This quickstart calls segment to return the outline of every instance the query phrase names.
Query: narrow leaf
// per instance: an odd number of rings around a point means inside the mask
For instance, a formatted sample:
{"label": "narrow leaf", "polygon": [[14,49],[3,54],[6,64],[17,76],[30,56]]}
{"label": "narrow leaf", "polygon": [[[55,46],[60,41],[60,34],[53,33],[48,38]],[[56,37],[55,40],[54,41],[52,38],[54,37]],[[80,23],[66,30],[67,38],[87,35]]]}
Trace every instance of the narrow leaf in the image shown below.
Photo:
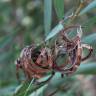
{"label": "narrow leaf", "polygon": [[[25,92],[29,85],[29,84],[30,83],[26,82],[24,83],[23,83],[18,87],[17,88],[15,91],[13,96],[24,96]],[[38,84],[40,85],[32,84],[27,92],[26,96],[29,96],[31,93],[36,91],[40,88],[46,84],[46,82],[40,84]]]}
{"label": "narrow leaf", "polygon": [[96,0],[93,1],[86,7],[81,11],[79,15],[82,15],[91,10],[94,8],[96,8]]}
{"label": "narrow leaf", "polygon": [[77,72],[75,73],[78,74],[96,74],[96,62],[91,62],[93,63],[89,63],[81,64]]}
{"label": "narrow leaf", "polygon": [[85,37],[84,37],[82,41],[84,42],[88,42],[86,43],[90,44],[94,42],[96,42],[96,33],[92,33],[94,34],[89,35]]}
{"label": "narrow leaf", "polygon": [[25,92],[24,96],[26,96],[27,93],[30,88],[31,87],[34,80],[35,79],[32,79],[28,87],[25,91]]}
{"label": "narrow leaf", "polygon": [[[47,85],[43,85],[45,86],[42,86],[36,91],[31,94],[31,96],[36,96],[34,95],[40,96],[44,96],[44,90],[46,89]],[[35,95],[35,93],[36,93],[36,94]]]}
{"label": "narrow leaf", "polygon": [[48,32],[50,32],[51,27],[52,15],[52,0],[44,0],[44,26],[45,32],[45,36],[47,36]]}
{"label": "narrow leaf", "polygon": [[54,5],[56,13],[59,19],[60,21],[64,15],[64,0],[54,0]]}
{"label": "narrow leaf", "polygon": [[45,40],[46,41],[50,39],[56,35],[58,33],[64,28],[62,24],[60,22],[59,24],[55,26],[56,27],[52,29],[52,30],[48,35]]}

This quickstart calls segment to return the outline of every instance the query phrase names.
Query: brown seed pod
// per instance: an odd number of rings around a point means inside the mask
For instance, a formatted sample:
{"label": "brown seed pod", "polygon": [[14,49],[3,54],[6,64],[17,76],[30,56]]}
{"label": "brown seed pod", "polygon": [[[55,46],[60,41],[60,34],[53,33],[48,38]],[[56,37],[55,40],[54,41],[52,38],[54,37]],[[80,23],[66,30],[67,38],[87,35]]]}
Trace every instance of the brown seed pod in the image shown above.
{"label": "brown seed pod", "polygon": [[[90,46],[86,44],[82,44],[81,41],[82,31],[81,26],[70,26],[68,27],[63,30],[62,30],[61,34],[62,38],[63,39],[65,44],[64,44],[60,46],[59,46],[55,44],[55,49],[58,50],[56,54],[61,54],[58,52],[62,51],[62,53],[68,54],[68,60],[70,61],[67,62],[66,66],[65,66],[63,67],[64,64],[61,65],[63,66],[58,66],[56,63],[56,58],[57,60],[58,56],[55,58],[53,66],[54,69],[65,74],[67,73],[68,74],[74,73],[77,69],[81,62],[82,61],[83,61],[90,57],[90,56],[92,52],[92,47],[90,47]],[[70,40],[66,34],[66,31],[71,28],[77,28],[77,34],[74,38]],[[82,54],[83,48],[87,48],[89,50],[89,54],[86,56],[82,58]],[[68,64],[68,63],[72,65],[68,68],[69,67],[66,67]],[[66,46],[63,46],[64,45]]]}
{"label": "brown seed pod", "polygon": [[49,50],[50,49],[42,48],[41,48],[40,52],[39,50],[34,53],[34,51],[35,47],[33,46],[28,46],[26,47],[22,50],[22,51],[20,55],[20,57],[17,61],[16,63],[17,69],[17,78],[18,76],[18,69],[21,68],[24,72],[27,79],[30,80],[33,78],[37,78],[38,79],[42,77],[47,73],[45,72],[49,72],[51,68],[52,64],[51,66],[52,63],[50,62],[52,62],[51,57]]}

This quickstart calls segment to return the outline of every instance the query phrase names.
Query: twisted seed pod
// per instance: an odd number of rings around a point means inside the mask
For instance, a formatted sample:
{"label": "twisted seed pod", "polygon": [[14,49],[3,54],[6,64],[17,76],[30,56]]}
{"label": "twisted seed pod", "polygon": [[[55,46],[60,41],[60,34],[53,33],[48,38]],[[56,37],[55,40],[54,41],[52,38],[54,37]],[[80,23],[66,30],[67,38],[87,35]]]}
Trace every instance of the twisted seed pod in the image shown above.
{"label": "twisted seed pod", "polygon": [[52,65],[49,66],[49,61],[50,63],[51,65],[51,63],[52,62],[47,60],[50,60],[50,56],[48,52],[48,54],[45,53],[47,52],[46,48],[42,48],[40,52],[39,51],[39,55],[38,52],[33,53],[35,52],[34,51],[35,47],[31,46],[26,46],[28,47],[25,47],[22,51],[20,55],[20,57],[17,61],[17,65],[16,63],[17,67],[17,72],[20,67],[24,72],[27,79],[31,80],[33,78],[38,78],[36,79],[43,77],[46,73],[46,72],[50,71],[50,66]]}
{"label": "twisted seed pod", "polygon": [[[55,46],[56,49],[57,47],[58,46],[58,49],[57,53],[55,54],[60,54],[59,51],[60,51],[66,50],[65,53],[66,54],[68,54],[68,58],[69,62],[68,61],[65,67],[63,63],[62,66],[57,66],[59,65],[56,63],[56,59],[59,57],[56,57],[54,61],[55,63],[53,64],[53,68],[56,70],[65,74],[71,74],[75,72],[79,66],[81,62],[82,61],[83,61],[89,58],[92,53],[92,49],[93,51],[92,47],[86,44],[82,44],[81,41],[82,31],[81,26],[70,26],[68,27],[63,30],[62,29],[61,35],[63,38],[61,39],[63,39],[65,44],[63,44],[62,46],[62,50],[61,50],[61,46],[60,46],[56,45],[55,43],[56,48]],[[66,34],[66,32],[68,29],[72,28],[70,29],[75,28],[77,28],[77,34],[74,38],[70,40]],[[87,56],[83,57],[82,58],[82,54],[83,48],[87,48],[89,50],[89,54]],[[72,65],[68,68],[66,67],[68,64],[68,63],[69,63]],[[63,46],[63,45],[67,45],[65,46]]]}

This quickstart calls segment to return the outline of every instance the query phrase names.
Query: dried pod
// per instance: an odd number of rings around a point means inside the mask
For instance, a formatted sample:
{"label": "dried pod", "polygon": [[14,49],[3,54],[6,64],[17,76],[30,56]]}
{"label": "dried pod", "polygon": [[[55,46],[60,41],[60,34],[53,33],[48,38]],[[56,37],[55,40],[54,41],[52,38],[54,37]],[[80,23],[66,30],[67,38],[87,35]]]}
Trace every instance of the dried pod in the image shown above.
{"label": "dried pod", "polygon": [[46,72],[50,71],[52,64],[51,66],[52,59],[51,61],[51,56],[49,51],[50,50],[45,48],[41,48],[41,50],[35,51],[35,52],[34,54],[35,47],[31,46],[26,46],[28,47],[25,47],[22,51],[20,55],[20,58],[18,59],[16,64],[17,68],[17,78],[18,76],[18,69],[21,68],[24,72],[27,79],[31,80],[33,78],[38,78],[36,79],[43,77],[46,73]]}
{"label": "dried pod", "polygon": [[[59,46],[57,45],[60,45],[55,43],[55,50],[57,50],[56,53],[57,51],[53,66],[54,69],[65,74],[70,74],[74,73],[77,69],[81,62],[82,61],[83,61],[90,57],[90,56],[92,52],[92,47],[90,47],[90,46],[86,44],[82,44],[81,42],[82,30],[81,26],[70,26],[68,27],[61,31],[62,40],[63,39],[65,44],[63,44]],[[66,54],[68,54],[68,62],[67,62],[65,67],[65,64],[62,64],[62,66],[58,66],[57,61],[56,63],[56,59],[57,59],[59,54],[61,53],[59,52]],[[72,39],[71,39],[65,34],[69,31],[66,30],[71,29],[73,28],[77,28],[77,35]],[[82,54],[83,48],[87,48],[89,50],[89,54],[87,56],[83,57],[82,58]],[[68,65],[71,65],[69,68]]]}

